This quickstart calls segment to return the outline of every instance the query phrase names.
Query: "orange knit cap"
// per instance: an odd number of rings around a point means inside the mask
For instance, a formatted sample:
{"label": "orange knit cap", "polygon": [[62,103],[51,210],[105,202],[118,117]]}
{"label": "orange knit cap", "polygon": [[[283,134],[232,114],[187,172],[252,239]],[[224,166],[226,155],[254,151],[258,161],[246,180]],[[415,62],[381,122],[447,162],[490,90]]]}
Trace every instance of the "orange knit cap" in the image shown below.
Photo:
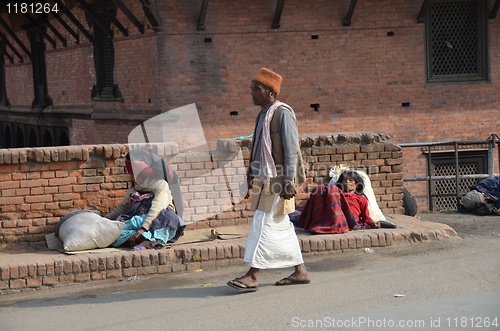
{"label": "orange knit cap", "polygon": [[278,74],[266,68],[261,68],[259,72],[252,80],[252,81],[256,81],[270,88],[277,94],[279,94],[282,80],[282,77]]}

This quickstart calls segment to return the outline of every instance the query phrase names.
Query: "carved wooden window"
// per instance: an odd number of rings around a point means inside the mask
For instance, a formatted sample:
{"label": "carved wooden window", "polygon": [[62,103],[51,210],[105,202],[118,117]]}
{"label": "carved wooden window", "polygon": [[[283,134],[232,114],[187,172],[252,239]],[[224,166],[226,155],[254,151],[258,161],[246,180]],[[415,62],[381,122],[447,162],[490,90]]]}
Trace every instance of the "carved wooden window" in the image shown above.
{"label": "carved wooden window", "polygon": [[436,83],[482,81],[488,80],[487,17],[486,0],[431,0],[427,6],[425,27],[426,33],[426,47],[427,83]]}

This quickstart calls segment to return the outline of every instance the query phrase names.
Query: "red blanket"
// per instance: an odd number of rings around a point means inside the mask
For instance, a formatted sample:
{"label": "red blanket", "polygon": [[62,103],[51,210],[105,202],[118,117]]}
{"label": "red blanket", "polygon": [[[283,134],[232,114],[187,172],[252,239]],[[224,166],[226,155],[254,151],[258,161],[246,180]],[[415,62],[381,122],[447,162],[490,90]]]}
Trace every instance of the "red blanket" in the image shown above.
{"label": "red blanket", "polygon": [[302,212],[297,218],[297,226],[314,234],[336,234],[345,233],[356,224],[356,222],[350,211],[348,203],[339,188],[333,185],[327,186],[319,185],[311,193],[309,198]]}

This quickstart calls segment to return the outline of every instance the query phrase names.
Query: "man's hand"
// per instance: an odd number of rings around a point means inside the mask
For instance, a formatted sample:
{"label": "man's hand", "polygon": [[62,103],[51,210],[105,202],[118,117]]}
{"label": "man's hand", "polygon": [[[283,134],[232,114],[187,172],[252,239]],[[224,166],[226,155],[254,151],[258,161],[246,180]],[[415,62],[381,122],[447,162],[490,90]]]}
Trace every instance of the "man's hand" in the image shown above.
{"label": "man's hand", "polygon": [[146,232],[146,229],[142,228],[140,228],[135,234],[130,237],[130,241],[135,242],[141,237],[144,232]]}
{"label": "man's hand", "polygon": [[287,182],[283,188],[283,191],[281,195],[285,200],[287,200],[293,198],[297,193],[295,186],[293,183],[289,182],[288,184]]}

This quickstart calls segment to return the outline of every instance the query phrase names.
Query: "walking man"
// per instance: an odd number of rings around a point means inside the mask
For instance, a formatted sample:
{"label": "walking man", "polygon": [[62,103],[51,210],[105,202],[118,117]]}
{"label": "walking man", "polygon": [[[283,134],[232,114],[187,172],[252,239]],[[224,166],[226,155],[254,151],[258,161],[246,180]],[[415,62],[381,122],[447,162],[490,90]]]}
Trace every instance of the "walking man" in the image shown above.
{"label": "walking man", "polygon": [[290,221],[288,214],[294,211],[295,207],[296,184],[302,184],[305,180],[305,174],[299,144],[297,123],[294,111],[289,105],[281,102],[277,99],[281,87],[282,77],[276,73],[266,68],[262,68],[251,82],[251,93],[254,105],[260,106],[261,110],[257,118],[253,137],[251,158],[247,174],[249,189],[252,193],[251,198],[251,208],[254,214],[245,250],[244,263],[249,264],[250,268],[246,274],[227,282],[227,285],[244,292],[252,292],[258,290],[258,278],[260,269],[269,269],[294,267],[295,271],[291,275],[276,282],[277,286],[304,284],[310,283],[310,278],[304,265],[299,243],[293,225]]}

